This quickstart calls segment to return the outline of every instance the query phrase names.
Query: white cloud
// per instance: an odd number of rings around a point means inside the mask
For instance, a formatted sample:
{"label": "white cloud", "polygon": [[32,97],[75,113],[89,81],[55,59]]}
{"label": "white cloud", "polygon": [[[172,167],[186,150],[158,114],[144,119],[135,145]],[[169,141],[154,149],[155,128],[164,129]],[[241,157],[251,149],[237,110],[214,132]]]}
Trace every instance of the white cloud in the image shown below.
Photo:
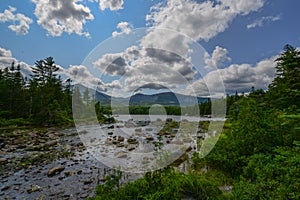
{"label": "white cloud", "polygon": [[13,57],[11,51],[0,47],[0,69],[3,69],[7,67],[10,68],[13,62],[16,65],[14,66],[20,65],[21,71],[21,73],[25,76],[30,77],[30,76],[32,73],[31,66],[24,62],[20,62],[15,58]]}
{"label": "white cloud", "polygon": [[247,25],[248,30],[249,29],[257,27],[262,27],[265,23],[277,21],[281,19],[281,16],[279,15],[275,16],[266,16],[259,19],[250,24]]}
{"label": "white cloud", "polygon": [[124,1],[122,0],[100,0],[100,9],[102,10],[109,9],[113,11],[123,9],[123,7]]}
{"label": "white cloud", "polygon": [[[196,41],[203,40],[208,40],[227,29],[233,19],[240,15],[245,15],[258,10],[264,5],[264,0],[256,0],[252,1],[244,0],[224,0],[199,2],[191,0],[167,0],[166,3],[160,3],[152,7],[151,12],[146,18],[150,27],[148,33],[141,41],[141,46],[145,48],[154,48],[166,50],[177,54],[184,58],[188,59],[192,51],[189,45]],[[210,62],[210,64],[221,64],[221,59],[216,63]],[[220,58],[228,59],[228,57],[220,57]],[[218,60],[210,60],[214,62]]]}
{"label": "white cloud", "polygon": [[120,29],[120,32],[116,31],[115,30],[112,34],[112,38],[113,36],[114,38],[120,35],[124,34],[128,35],[128,34],[132,33],[132,29],[133,27],[130,23],[126,22],[121,22],[117,25],[117,29]]}
{"label": "white cloud", "polygon": [[105,84],[106,87],[112,88],[121,89],[122,87],[119,81],[117,80],[115,80],[110,83]]}
{"label": "white cloud", "polygon": [[12,54],[10,50],[7,50],[3,48],[0,48],[0,57],[12,57]]}
{"label": "white cloud", "polygon": [[[264,4],[264,0],[256,0],[252,1],[244,0],[223,0],[199,2],[192,0],[166,0],[166,3],[160,3],[152,7],[151,12],[146,18],[149,27],[144,37],[140,40],[138,45],[129,48],[123,52],[105,55],[93,64],[104,73],[108,75],[122,77],[120,83],[123,91],[133,91],[139,88],[157,89],[166,88],[181,90],[189,84],[196,82],[204,87],[206,79],[201,79],[203,82],[195,80],[198,74],[191,64],[191,56],[193,52],[190,45],[196,41],[203,40],[209,40],[224,30],[230,25],[231,21],[239,15],[246,15],[251,12],[258,11]],[[228,50],[217,46],[211,56],[207,55],[204,59],[208,68],[222,67],[231,60],[228,56]],[[251,66],[246,65],[239,68],[233,65],[228,72],[222,74],[226,79],[234,81],[236,72],[242,78],[242,74],[247,74],[247,70],[252,71]],[[210,75],[213,79],[209,85],[210,88],[215,87],[215,93],[222,92],[219,79],[218,72],[210,72]],[[113,34],[118,35],[118,31]]]}
{"label": "white cloud", "polygon": [[65,32],[69,34],[76,33],[74,34],[83,35],[87,37],[91,37],[88,32],[83,32],[83,27],[87,20],[93,20],[94,16],[91,14],[91,10],[87,7],[81,4],[77,3],[82,1],[78,0],[30,0],[36,4],[35,14],[38,19],[37,23],[41,26],[48,31],[49,35],[54,36],[61,36]]}
{"label": "white cloud", "polygon": [[217,0],[218,3],[214,3],[211,1],[207,1],[199,3],[195,1],[189,0],[168,0],[166,4],[159,4],[152,8],[152,13],[149,14],[146,19],[153,25],[157,28],[168,28],[179,32],[187,35],[195,40],[199,40],[201,39],[208,40],[215,36],[219,33],[224,31],[228,27],[230,22],[238,15],[246,15],[251,12],[256,11],[263,6],[265,0],[255,0],[251,1],[247,0]]}
{"label": "white cloud", "polygon": [[227,56],[228,52],[228,50],[224,48],[217,46],[216,46],[211,56],[207,54],[205,56],[205,64],[208,65],[204,68],[209,69],[216,69],[222,67],[226,62],[230,62],[231,60],[231,58]]}
{"label": "white cloud", "polygon": [[104,85],[102,81],[98,78],[94,77],[90,71],[84,66],[80,65],[78,66],[74,65],[74,66],[71,65],[68,69],[64,69],[61,73],[72,79],[72,81],[76,84],[81,84],[85,86],[90,88],[94,88],[98,87],[102,90],[104,90],[106,89],[102,86]]}
{"label": "white cloud", "polygon": [[121,76],[125,74],[126,73],[126,69],[125,68],[127,65],[122,55],[124,54],[120,53],[116,53],[114,54],[106,54],[104,55],[99,59],[93,63],[94,67],[100,69],[105,75],[108,74],[112,76]]}
{"label": "white cloud", "polygon": [[16,8],[9,6],[9,8],[3,11],[5,12],[1,13],[0,14],[0,22],[13,22],[13,24],[9,25],[8,28],[13,31],[18,35],[24,35],[28,34],[30,28],[30,24],[33,22],[32,19],[20,13],[14,14],[15,11],[16,13]]}
{"label": "white cloud", "polygon": [[[177,88],[177,85],[181,85],[188,81],[192,81],[197,72],[193,68],[189,61],[171,52],[159,49],[148,48],[146,49],[140,49],[136,46],[132,46],[124,51],[123,53],[106,54],[104,55],[93,63],[94,67],[101,70],[102,74],[120,77],[124,91],[131,91],[141,87],[144,88],[154,89],[171,88]],[[160,85],[160,87],[156,86]]]}
{"label": "white cloud", "polygon": [[[248,92],[251,88],[253,86],[258,89],[267,89],[268,85],[272,82],[275,76],[275,67],[276,63],[274,62],[277,57],[277,55],[268,59],[263,60],[259,62],[255,65],[245,64],[233,64],[226,68],[218,70],[213,71],[207,74],[204,78],[194,82],[190,88],[187,89],[193,88],[196,93],[201,96],[215,95],[219,93],[219,95],[222,94],[222,90],[220,82],[223,82],[227,93],[234,93],[235,91],[244,92]],[[207,90],[209,85],[210,91]],[[188,92],[189,90],[185,91]]]}
{"label": "white cloud", "polygon": [[112,11],[120,10],[124,8],[123,7],[124,1],[122,0],[88,0],[91,2],[98,2],[99,4],[99,6],[102,11],[106,9],[108,9]]}

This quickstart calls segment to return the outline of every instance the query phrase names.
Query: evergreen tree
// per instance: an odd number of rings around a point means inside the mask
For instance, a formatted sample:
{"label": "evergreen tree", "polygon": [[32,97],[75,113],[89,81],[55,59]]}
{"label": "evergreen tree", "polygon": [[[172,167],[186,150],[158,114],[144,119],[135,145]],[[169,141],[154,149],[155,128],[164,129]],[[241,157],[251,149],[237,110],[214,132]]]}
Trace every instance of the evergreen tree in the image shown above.
{"label": "evergreen tree", "polygon": [[288,109],[286,108],[294,109],[289,106],[293,104],[296,108],[300,109],[300,51],[296,49],[290,45],[286,45],[284,48],[284,52],[280,55],[280,57],[276,59],[277,64],[276,69],[276,76],[274,80],[270,86],[269,85],[269,90],[268,95],[271,106],[280,109]]}

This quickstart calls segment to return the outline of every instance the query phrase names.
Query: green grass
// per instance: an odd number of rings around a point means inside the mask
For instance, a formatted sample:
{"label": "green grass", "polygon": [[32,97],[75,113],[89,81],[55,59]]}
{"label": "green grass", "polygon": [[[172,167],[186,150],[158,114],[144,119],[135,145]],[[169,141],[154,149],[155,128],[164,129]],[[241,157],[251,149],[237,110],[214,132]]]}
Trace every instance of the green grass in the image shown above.
{"label": "green grass", "polygon": [[147,173],[144,177],[133,182],[128,183],[124,186],[120,186],[121,174],[108,176],[106,184],[96,186],[96,197],[90,199],[99,200],[106,200],[110,199],[123,200],[162,200],[166,199],[168,200],[172,199],[173,200],[182,199],[182,197],[187,197],[197,199],[226,199],[226,198],[219,189],[215,182],[211,180],[203,174],[192,172],[188,174],[181,173],[176,171],[172,169],[166,169],[150,173]]}

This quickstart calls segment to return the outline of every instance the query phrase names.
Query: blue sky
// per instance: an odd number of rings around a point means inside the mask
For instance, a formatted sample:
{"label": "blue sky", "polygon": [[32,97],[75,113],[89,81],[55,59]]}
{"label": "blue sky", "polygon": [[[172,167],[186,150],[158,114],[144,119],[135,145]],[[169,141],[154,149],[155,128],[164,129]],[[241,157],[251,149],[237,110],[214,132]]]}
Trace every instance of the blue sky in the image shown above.
{"label": "blue sky", "polygon": [[[257,88],[266,88],[274,76],[274,60],[280,53],[284,45],[288,43],[296,47],[300,47],[300,28],[299,24],[300,14],[300,0],[220,0],[216,1],[174,0],[81,0],[1,0],[0,7],[0,63],[2,68],[8,65],[12,61],[18,62],[22,65],[25,74],[30,72],[30,67],[37,60],[52,56],[58,65],[62,67],[62,74],[90,86],[97,85],[111,94],[120,95],[142,90],[150,90],[161,91],[165,88],[186,94],[204,96],[221,95],[225,93],[233,93],[237,90],[247,92],[253,85]],[[200,44],[207,53],[201,50],[197,50],[198,55],[192,55],[193,45]],[[144,35],[140,38],[134,36],[136,28],[143,28]],[[89,55],[95,59],[86,67],[83,62]],[[201,57],[198,70],[192,65],[197,65],[194,60],[196,56]],[[107,46],[100,45],[105,41]],[[108,50],[114,48],[114,53]],[[188,82],[182,83],[183,78]],[[89,54],[95,48],[94,53]],[[176,54],[181,56],[180,60]]]}

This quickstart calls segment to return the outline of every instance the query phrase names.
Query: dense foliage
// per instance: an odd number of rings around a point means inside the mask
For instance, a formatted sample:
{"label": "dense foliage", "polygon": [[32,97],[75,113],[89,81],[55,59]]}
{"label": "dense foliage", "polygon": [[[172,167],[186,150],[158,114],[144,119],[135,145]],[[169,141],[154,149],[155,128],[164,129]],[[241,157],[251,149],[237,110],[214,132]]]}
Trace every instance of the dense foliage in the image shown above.
{"label": "dense foliage", "polygon": [[[70,78],[63,82],[58,75],[59,68],[56,66],[52,57],[47,58],[42,60],[36,61],[34,66],[32,66],[32,73],[31,77],[25,77],[22,75],[20,65],[16,66],[13,62],[10,67],[0,68],[0,126],[21,125],[68,125],[73,124],[72,115],[72,94],[73,94]],[[85,102],[90,104],[97,113],[98,119],[102,122],[114,122],[112,118],[107,119],[105,114],[109,114],[109,110],[100,106],[98,102],[87,102],[86,100],[88,93],[82,96],[79,91],[75,91],[74,94],[78,96],[81,103]]]}
{"label": "dense foliage", "polygon": [[16,68],[13,62],[10,68],[7,67],[0,71],[0,126],[15,125],[27,125],[31,124],[40,125],[58,125],[67,123],[71,123],[71,99],[70,80],[68,80],[64,86],[62,80],[58,77],[57,72],[59,69],[55,64],[52,56],[45,59],[37,61],[32,68],[33,74],[29,78],[22,75],[19,64]]}
{"label": "dense foliage", "polygon": [[269,90],[265,92],[261,90],[253,91],[247,96],[240,98],[230,109],[231,114],[227,123],[230,123],[232,128],[224,132],[212,152],[206,157],[204,162],[212,168],[220,170],[236,180],[233,191],[233,199],[297,199],[300,197],[299,188],[300,179],[299,174],[300,161],[299,157],[300,125],[300,103],[299,99],[300,85],[300,57],[299,50],[287,45],[280,57],[276,60],[277,64],[277,76],[269,87]]}

